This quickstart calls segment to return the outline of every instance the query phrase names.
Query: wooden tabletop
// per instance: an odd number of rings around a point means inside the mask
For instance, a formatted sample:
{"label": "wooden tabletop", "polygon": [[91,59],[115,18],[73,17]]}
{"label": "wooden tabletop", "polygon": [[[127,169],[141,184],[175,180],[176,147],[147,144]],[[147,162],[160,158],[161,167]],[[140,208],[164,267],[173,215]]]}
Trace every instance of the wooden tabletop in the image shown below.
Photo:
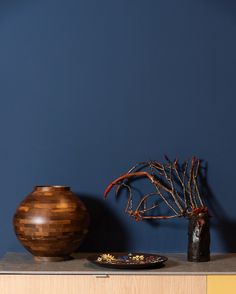
{"label": "wooden tabletop", "polygon": [[203,275],[218,274],[220,275],[231,274],[236,274],[236,253],[228,254],[212,254],[211,261],[207,262],[199,263],[188,262],[186,259],[186,254],[167,254],[169,253],[160,254],[168,257],[168,261],[166,262],[164,267],[155,269],[127,270],[121,270],[99,267],[89,262],[86,258],[89,254],[89,253],[74,254],[74,259],[66,261],[56,262],[36,262],[30,254],[22,253],[8,252],[0,261],[0,275],[9,274],[58,275],[129,275]]}

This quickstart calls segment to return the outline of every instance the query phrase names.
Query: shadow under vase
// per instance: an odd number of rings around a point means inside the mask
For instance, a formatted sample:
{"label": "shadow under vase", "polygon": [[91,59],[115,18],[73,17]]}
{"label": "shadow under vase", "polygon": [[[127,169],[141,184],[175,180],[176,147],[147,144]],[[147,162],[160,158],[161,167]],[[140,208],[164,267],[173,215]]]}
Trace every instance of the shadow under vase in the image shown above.
{"label": "shadow under vase", "polygon": [[83,202],[86,206],[88,210],[90,217],[90,223],[87,235],[80,247],[78,248],[77,252],[124,252],[128,251],[129,245],[129,235],[127,229],[116,214],[108,205],[103,199],[99,199],[91,196],[78,194],[78,196]]}

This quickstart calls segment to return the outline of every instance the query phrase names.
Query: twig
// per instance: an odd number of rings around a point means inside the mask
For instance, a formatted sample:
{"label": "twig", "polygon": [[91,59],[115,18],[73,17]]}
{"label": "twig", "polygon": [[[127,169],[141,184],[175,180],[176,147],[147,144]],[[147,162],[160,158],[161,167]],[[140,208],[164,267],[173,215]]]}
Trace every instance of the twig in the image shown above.
{"label": "twig", "polygon": [[182,207],[176,196],[176,191],[175,191],[172,179],[172,168],[170,164],[169,169],[169,175],[168,177],[166,170],[166,168],[163,164],[163,169],[164,175],[166,179],[169,183],[171,186],[171,191],[169,192],[171,195],[174,201],[181,213],[183,212],[183,208]]}
{"label": "twig", "polygon": [[203,207],[204,205],[199,191],[197,179],[199,172],[200,164],[200,160],[198,160],[197,163],[196,171],[193,178],[196,192],[201,206]]}
{"label": "twig", "polygon": [[136,207],[136,211],[138,211],[142,204],[142,203],[146,203],[144,202],[151,196],[156,195],[158,194],[154,192],[152,193],[146,194],[146,195],[142,197],[142,198],[138,204],[137,209]]}

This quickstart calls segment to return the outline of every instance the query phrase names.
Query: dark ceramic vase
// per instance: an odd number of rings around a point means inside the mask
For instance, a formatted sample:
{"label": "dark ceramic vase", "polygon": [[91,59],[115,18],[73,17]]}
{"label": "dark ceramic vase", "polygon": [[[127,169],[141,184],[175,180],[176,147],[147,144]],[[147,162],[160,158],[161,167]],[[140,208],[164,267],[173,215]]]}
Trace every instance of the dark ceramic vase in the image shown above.
{"label": "dark ceramic vase", "polygon": [[210,235],[209,214],[207,213],[200,213],[198,214],[193,214],[189,216],[188,237],[188,261],[197,262],[205,262],[210,260]]}
{"label": "dark ceramic vase", "polygon": [[41,261],[58,261],[70,258],[70,254],[74,252],[79,246],[87,232],[89,221],[89,216],[86,208],[79,198],[77,197],[71,192],[69,187],[63,186],[36,186],[33,192],[26,197],[16,210],[13,221],[15,232],[19,240],[27,250],[33,254],[36,260]]}

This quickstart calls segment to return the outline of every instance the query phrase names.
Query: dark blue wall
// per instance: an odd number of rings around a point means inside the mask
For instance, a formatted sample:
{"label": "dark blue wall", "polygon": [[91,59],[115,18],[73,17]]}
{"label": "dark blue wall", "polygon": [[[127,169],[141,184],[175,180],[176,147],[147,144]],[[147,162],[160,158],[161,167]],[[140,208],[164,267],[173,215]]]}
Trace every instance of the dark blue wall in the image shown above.
{"label": "dark blue wall", "polygon": [[236,144],[235,133],[236,83],[236,5],[234,0],[118,0],[55,0],[26,1],[1,0],[0,5],[0,130],[1,137],[0,156],[1,203],[0,210],[0,253],[23,250],[14,235],[11,223],[12,216],[19,202],[38,184],[69,184],[74,191],[80,194],[89,207],[93,222],[92,232],[82,248],[83,250],[116,249],[155,251],[186,251],[186,220],[162,221],[157,225],[146,223],[136,223],[122,212],[126,200],[121,197],[117,204],[112,194],[106,203],[102,197],[103,191],[108,182],[125,171],[138,160],[161,159],[163,154],[184,158],[194,154],[209,161],[209,181],[213,216],[212,241],[212,251],[236,251],[235,237],[231,238],[236,228],[235,156]]}

